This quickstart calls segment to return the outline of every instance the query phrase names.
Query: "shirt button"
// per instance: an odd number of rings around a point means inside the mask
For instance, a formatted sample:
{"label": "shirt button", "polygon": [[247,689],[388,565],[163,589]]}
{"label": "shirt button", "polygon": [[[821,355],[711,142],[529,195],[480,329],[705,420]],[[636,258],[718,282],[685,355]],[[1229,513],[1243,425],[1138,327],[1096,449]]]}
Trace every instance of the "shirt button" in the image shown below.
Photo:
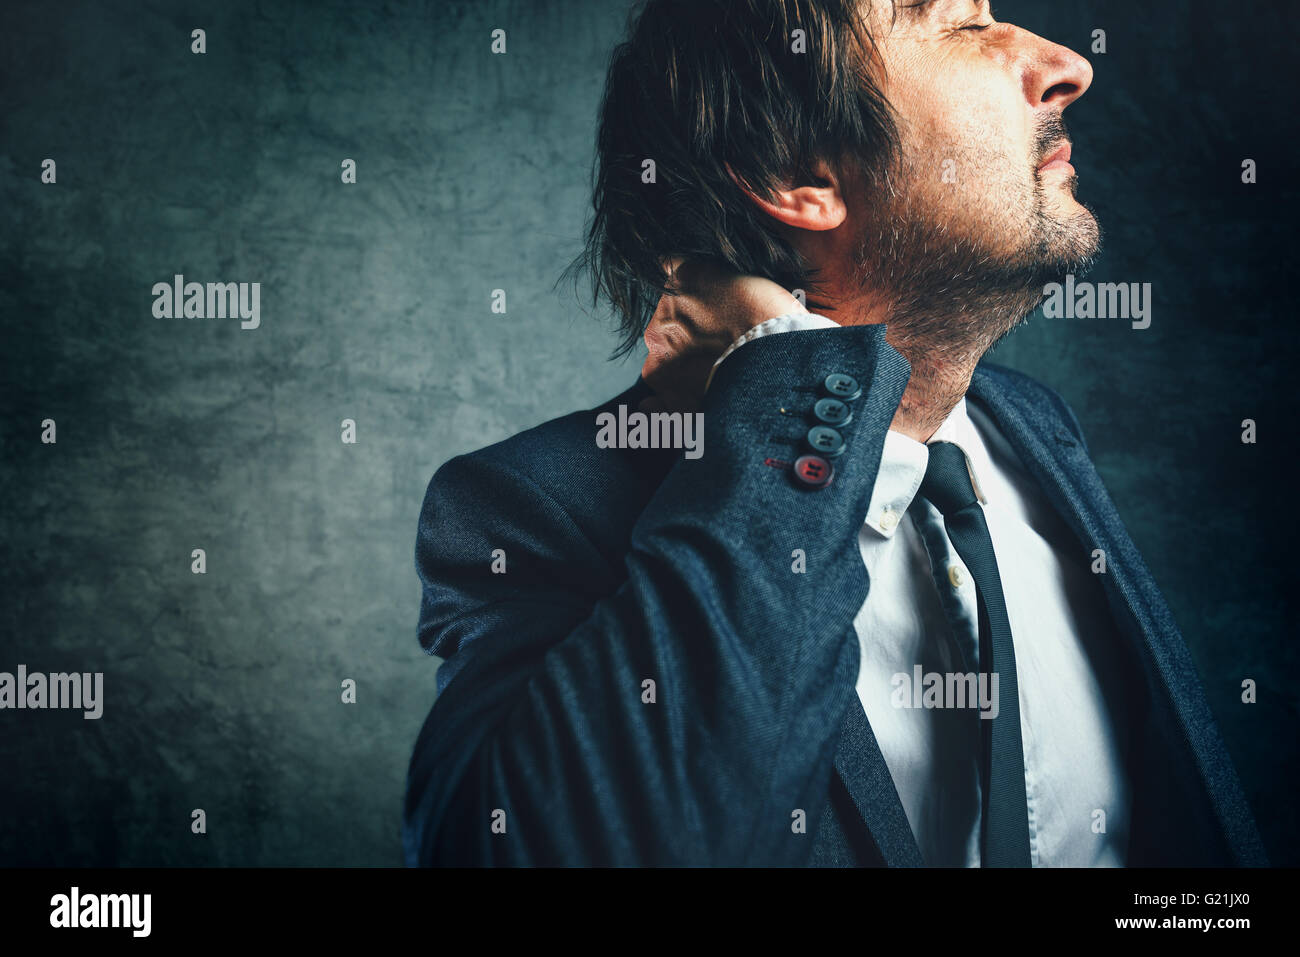
{"label": "shirt button", "polygon": [[851,412],[846,403],[834,398],[822,398],[815,403],[813,411],[816,418],[827,425],[836,426],[846,423],[851,419]]}
{"label": "shirt button", "polygon": [[833,373],[824,380],[823,386],[829,395],[845,401],[850,401],[859,397],[861,393],[860,385],[854,377],[842,373]]}
{"label": "shirt button", "polygon": [[899,518],[898,514],[891,509],[885,508],[882,512],[879,518],[878,523],[881,528],[887,531],[892,529],[898,524]]}
{"label": "shirt button", "polygon": [[806,455],[796,459],[793,470],[796,480],[811,488],[821,488],[829,484],[833,476],[833,469],[829,462],[819,456],[811,455]]}
{"label": "shirt button", "polygon": [[967,575],[961,565],[953,564],[948,567],[948,578],[953,587],[960,588],[967,580]]}

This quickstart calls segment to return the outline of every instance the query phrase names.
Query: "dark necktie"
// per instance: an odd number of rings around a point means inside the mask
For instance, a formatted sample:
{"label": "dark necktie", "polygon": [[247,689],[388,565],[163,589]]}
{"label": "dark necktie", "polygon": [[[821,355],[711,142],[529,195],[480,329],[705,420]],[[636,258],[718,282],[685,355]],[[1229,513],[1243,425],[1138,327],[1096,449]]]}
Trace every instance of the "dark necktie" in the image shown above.
{"label": "dark necktie", "polygon": [[1028,819],[1014,646],[997,564],[987,524],[973,487],[963,451],[951,442],[936,442],[929,445],[929,462],[919,493],[941,512],[949,539],[974,579],[977,591],[979,618],[980,672],[999,675],[998,714],[991,720],[981,718],[982,732],[981,776],[984,787],[981,835],[981,867],[1031,866]]}

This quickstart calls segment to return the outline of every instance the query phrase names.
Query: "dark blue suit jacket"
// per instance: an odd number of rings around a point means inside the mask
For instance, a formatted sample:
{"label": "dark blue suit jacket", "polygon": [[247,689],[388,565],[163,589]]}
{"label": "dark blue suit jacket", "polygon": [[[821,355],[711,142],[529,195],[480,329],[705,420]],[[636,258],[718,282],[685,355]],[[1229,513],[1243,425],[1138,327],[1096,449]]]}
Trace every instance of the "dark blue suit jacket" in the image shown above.
{"label": "dark blue suit jacket", "polygon": [[[921,859],[900,800],[855,690],[860,647],[852,624],[870,585],[856,542],[872,492],[885,437],[911,370],[877,325],[789,332],[752,341],[721,364],[705,401],[704,455],[690,460],[679,451],[598,449],[596,415],[650,394],[643,381],[598,409],[572,413],[445,464],[432,479],[420,518],[415,563],[424,588],[418,635],[426,650],[446,658],[437,675],[439,695],[418,740],[409,771],[403,834],[409,864],[498,865],[920,865]],[[1266,864],[1255,825],[1180,633],[1090,461],[1077,419],[1055,392],[1012,370],[981,364],[967,396],[984,405],[1075,534],[1086,561],[1097,547],[1108,556],[1097,599],[1109,603],[1126,660],[1131,739],[1124,743],[1132,778],[1130,865]],[[780,410],[807,411],[824,377],[847,372],[863,385],[831,485],[810,491],[764,460],[792,460],[807,425]],[[790,570],[795,548],[806,552],[806,574]],[[504,550],[506,574],[491,571],[495,549]],[[645,680],[655,681],[655,703],[642,702]],[[796,809],[806,814],[806,834],[791,827]]]}

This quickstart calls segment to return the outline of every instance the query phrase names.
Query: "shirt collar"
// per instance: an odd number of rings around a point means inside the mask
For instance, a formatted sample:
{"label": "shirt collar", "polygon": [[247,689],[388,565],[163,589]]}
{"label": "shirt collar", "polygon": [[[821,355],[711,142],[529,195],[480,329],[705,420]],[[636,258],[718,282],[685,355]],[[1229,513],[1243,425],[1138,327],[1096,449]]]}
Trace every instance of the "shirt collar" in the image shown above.
{"label": "shirt collar", "polygon": [[975,493],[982,504],[988,503],[979,482],[979,473],[986,473],[990,467],[986,450],[967,412],[966,401],[964,396],[927,442],[922,443],[893,430],[886,432],[880,465],[867,514],[865,524],[884,537],[892,537],[916,495],[924,478],[929,458],[928,443],[943,441],[957,445],[965,454]]}
{"label": "shirt collar", "polygon": [[981,504],[987,504],[988,500],[981,486],[980,475],[989,476],[992,466],[987,449],[968,412],[967,401],[964,395],[926,444],[942,441],[957,445],[966,456],[968,469],[976,497]]}

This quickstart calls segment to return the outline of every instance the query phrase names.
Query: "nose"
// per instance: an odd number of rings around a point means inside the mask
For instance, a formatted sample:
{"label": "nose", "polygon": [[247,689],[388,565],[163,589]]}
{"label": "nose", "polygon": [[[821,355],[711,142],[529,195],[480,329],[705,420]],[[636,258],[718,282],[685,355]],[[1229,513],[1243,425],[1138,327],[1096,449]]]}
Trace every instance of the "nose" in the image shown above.
{"label": "nose", "polygon": [[1032,48],[1026,58],[1028,62],[1023,78],[1025,96],[1033,107],[1048,107],[1059,112],[1083,94],[1091,84],[1093,71],[1088,60],[1066,47],[1027,33]]}

